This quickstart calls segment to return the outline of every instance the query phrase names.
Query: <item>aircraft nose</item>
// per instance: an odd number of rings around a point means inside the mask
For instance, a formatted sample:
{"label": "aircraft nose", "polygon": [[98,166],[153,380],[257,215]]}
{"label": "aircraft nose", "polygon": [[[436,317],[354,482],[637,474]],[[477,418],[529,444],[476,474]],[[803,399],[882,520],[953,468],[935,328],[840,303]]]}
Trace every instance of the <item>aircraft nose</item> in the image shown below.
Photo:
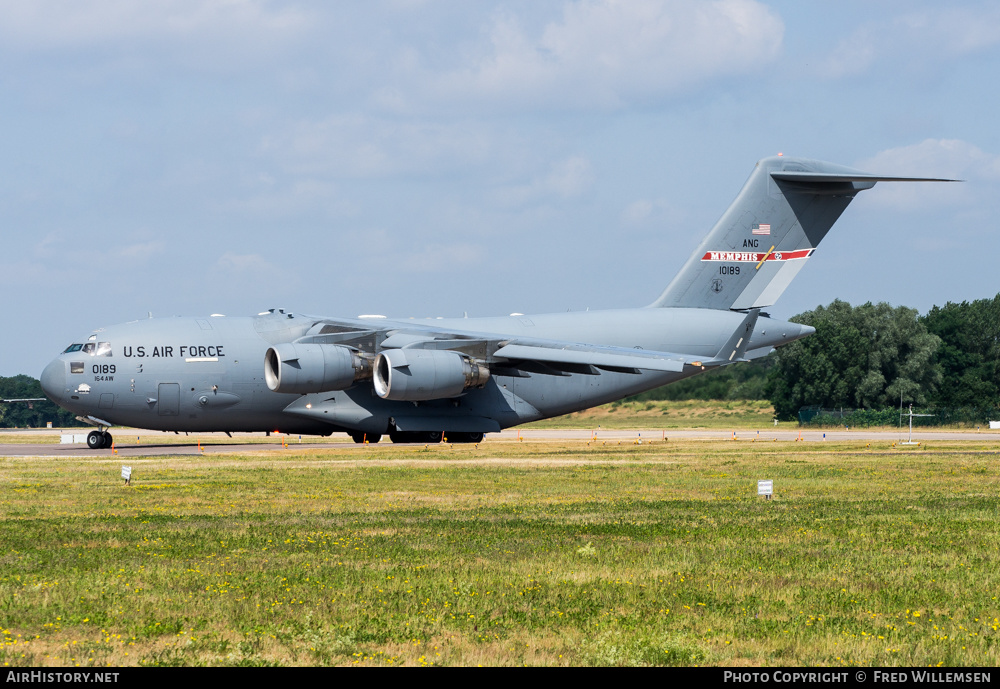
{"label": "aircraft nose", "polygon": [[57,359],[51,362],[46,366],[41,375],[40,382],[42,388],[46,395],[52,400],[57,403],[61,400],[65,393],[66,379],[66,365],[64,361]]}

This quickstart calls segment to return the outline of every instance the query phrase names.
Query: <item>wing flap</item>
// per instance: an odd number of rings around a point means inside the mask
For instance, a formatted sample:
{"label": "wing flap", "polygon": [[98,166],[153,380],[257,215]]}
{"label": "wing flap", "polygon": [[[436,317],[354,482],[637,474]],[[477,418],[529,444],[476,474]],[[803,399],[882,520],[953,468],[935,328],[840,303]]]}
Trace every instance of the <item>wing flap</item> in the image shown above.
{"label": "wing flap", "polygon": [[694,363],[693,359],[679,355],[657,352],[647,352],[643,350],[628,350],[624,348],[604,347],[553,348],[515,344],[508,344],[495,351],[498,357],[564,364],[583,364],[614,369],[636,369],[672,372],[682,372],[686,364]]}

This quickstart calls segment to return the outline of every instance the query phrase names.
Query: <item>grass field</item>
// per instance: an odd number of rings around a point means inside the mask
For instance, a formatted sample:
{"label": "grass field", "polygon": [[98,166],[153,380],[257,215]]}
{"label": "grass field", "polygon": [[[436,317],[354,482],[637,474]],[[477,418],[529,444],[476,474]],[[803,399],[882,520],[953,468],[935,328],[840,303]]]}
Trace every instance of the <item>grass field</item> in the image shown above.
{"label": "grass field", "polygon": [[[767,401],[749,400],[719,401],[714,400],[617,402],[579,412],[529,424],[525,428],[644,429],[662,430],[679,429],[765,429],[773,427],[773,407]],[[0,429],[0,443],[23,443],[56,444],[60,441],[56,434],[5,433]],[[157,442],[176,443],[188,443],[198,436],[165,434],[157,436]],[[137,439],[130,429],[113,428],[112,432],[117,440],[130,445]],[[241,434],[241,442],[275,443],[275,438],[266,438],[261,434]],[[781,428],[798,428],[797,422],[781,422]],[[340,433],[332,435],[332,440],[343,443],[345,435]],[[203,439],[223,438],[222,434],[202,434]],[[65,432],[86,433],[92,428],[77,428]],[[316,442],[318,438],[310,437],[309,442]]]}
{"label": "grass field", "polygon": [[[774,415],[773,407],[769,402],[761,400],[687,400],[674,401],[618,402],[530,424],[526,427],[545,428],[575,428],[648,429],[762,429],[772,427]],[[799,427],[797,423],[781,423],[782,427]]]}
{"label": "grass field", "polygon": [[[996,666],[1000,660],[1000,541],[996,442],[974,439],[901,450],[879,443],[658,442],[641,445],[490,441],[477,446],[377,446],[236,456],[132,459],[133,485],[122,486],[119,462],[106,458],[0,458],[0,663],[7,665],[657,665]],[[756,497],[756,480],[774,479],[775,500]]]}
{"label": "grass field", "polygon": [[[615,402],[579,412],[524,425],[523,428],[548,429],[609,429],[668,430],[678,429],[737,430],[798,430],[800,426],[797,421],[774,423],[774,410],[769,402],[762,400],[696,400],[662,401]],[[0,429],[0,443],[59,444],[59,436],[55,433],[16,432]],[[185,444],[201,440],[226,442],[222,433],[194,434],[190,436],[183,434],[156,434],[156,443]],[[240,443],[281,444],[277,436],[265,437],[262,433],[252,434],[239,434]],[[135,444],[137,434],[131,429],[113,427],[112,432],[117,442],[124,444]],[[308,442],[345,442],[346,434],[336,433],[327,439],[305,436]],[[976,426],[969,424],[954,424],[932,427],[937,429],[962,430],[974,430]],[[836,425],[800,427],[816,430],[825,428],[840,429],[844,426]],[[64,431],[86,434],[91,427],[70,429]],[[881,428],[887,431],[906,429],[903,424]],[[296,442],[298,436],[290,436],[290,442]]]}

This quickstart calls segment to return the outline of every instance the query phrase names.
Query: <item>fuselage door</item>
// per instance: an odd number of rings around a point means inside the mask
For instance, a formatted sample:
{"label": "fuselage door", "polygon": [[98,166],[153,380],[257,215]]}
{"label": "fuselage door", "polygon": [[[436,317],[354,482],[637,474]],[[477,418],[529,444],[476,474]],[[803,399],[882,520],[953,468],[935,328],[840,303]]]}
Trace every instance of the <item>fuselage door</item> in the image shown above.
{"label": "fuselage door", "polygon": [[158,387],[158,414],[161,416],[179,416],[180,387],[178,383],[161,383]]}

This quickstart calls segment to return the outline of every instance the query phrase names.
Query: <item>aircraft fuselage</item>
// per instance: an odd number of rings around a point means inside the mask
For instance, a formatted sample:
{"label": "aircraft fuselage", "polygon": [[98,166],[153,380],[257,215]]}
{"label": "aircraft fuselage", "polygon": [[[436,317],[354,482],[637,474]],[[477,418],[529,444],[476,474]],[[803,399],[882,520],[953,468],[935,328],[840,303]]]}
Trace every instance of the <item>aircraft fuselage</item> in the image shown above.
{"label": "aircraft fuselage", "polygon": [[[533,370],[497,370],[485,385],[453,398],[415,402],[384,400],[375,395],[371,381],[361,381],[346,389],[300,395],[274,392],[265,384],[264,359],[268,347],[300,338],[323,319],[276,311],[253,317],[225,317],[148,319],[101,329],[88,336],[78,350],[74,344],[47,366],[41,380],[48,395],[62,406],[93,422],[172,431],[266,431],[326,435],[336,431],[384,433],[405,418],[421,427],[438,425],[443,430],[494,430],[584,409],[672,382],[697,372],[582,370],[538,366]],[[409,320],[360,319],[351,321],[361,328],[375,324],[381,329],[420,335],[424,329],[587,343],[712,357],[744,317],[741,313],[699,309],[643,308],[484,318]],[[812,332],[806,327],[761,317],[754,330],[748,350],[766,350]]]}

